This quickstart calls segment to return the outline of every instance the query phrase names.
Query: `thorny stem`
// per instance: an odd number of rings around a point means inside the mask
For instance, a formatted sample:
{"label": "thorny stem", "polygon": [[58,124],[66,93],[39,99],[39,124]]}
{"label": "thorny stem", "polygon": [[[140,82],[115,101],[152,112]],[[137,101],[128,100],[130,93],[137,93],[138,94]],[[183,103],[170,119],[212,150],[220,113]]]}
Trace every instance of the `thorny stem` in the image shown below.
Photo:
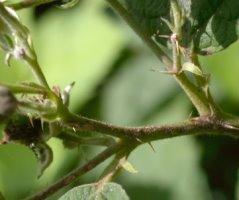
{"label": "thorny stem", "polygon": [[174,137],[179,136],[188,135],[205,134],[226,135],[238,138],[239,136],[239,121],[233,118],[225,119],[216,118],[209,116],[204,116],[187,120],[186,121],[170,125],[155,126],[141,127],[121,127],[90,119],[80,116],[71,114],[68,118],[69,121],[64,124],[65,129],[70,131],[73,127],[76,131],[92,131],[130,140],[141,143],[151,142],[151,141]]}
{"label": "thorny stem", "polygon": [[43,191],[28,198],[25,200],[40,200],[45,199],[65,186],[74,181],[81,176],[91,170],[104,161],[117,152],[123,147],[121,146],[128,145],[121,141],[109,147],[101,153],[99,154],[87,163],[81,167],[78,168],[71,172],[67,175],[61,179],[57,182],[47,188]]}
{"label": "thorny stem", "polygon": [[[201,92],[205,92],[204,93],[207,98],[209,107],[210,107],[212,113],[215,115],[221,114],[221,110],[220,109],[215,102],[211,94],[209,87],[209,80],[210,82],[208,75],[205,75],[204,77],[196,75],[194,75],[195,77]],[[189,53],[189,58],[191,62],[201,69],[201,66],[199,61],[198,56],[196,53],[192,52]]]}
{"label": "thorny stem", "polygon": [[[58,109],[57,111],[62,118],[63,130],[72,132],[72,128],[78,131],[92,131],[102,133],[108,135],[117,137],[122,139],[121,141],[114,143],[101,153],[84,165],[76,169],[60,180],[47,188],[47,189],[33,196],[28,198],[28,200],[37,200],[44,199],[75,180],[95,167],[114,154],[116,154],[125,149],[123,147],[132,145],[132,150],[138,145],[156,140],[186,135],[205,134],[226,135],[238,138],[239,136],[239,121],[230,119],[216,118],[219,116],[210,116],[211,112],[211,106],[215,106],[208,104],[208,100],[212,101],[212,98],[198,89],[200,89],[191,82],[184,73],[172,75],[178,82],[187,94],[197,109],[201,117],[188,120],[176,124],[159,126],[139,127],[124,127],[116,126],[102,122],[69,113],[68,109],[64,106],[57,96],[52,93],[43,74],[37,61],[33,59],[27,59],[27,61],[39,81],[46,89],[51,99],[55,100]],[[180,61],[176,62],[171,60],[160,48],[153,40],[149,34],[141,30],[140,26],[120,3],[116,0],[106,0],[122,17],[141,38],[150,48],[155,54],[165,65],[168,70],[172,71],[174,65],[179,68]],[[15,9],[20,9],[46,3],[52,2],[56,0],[28,0],[26,1],[8,5]],[[127,154],[118,154],[115,159],[108,177],[111,178],[117,171],[120,167],[119,160],[124,158]],[[17,92],[25,91],[31,93],[42,93],[41,89],[36,89],[29,87],[19,87],[8,85]],[[174,24],[178,29],[179,22],[177,18],[176,19]],[[176,8],[175,12],[179,12]],[[175,17],[180,13],[176,13]],[[85,143],[90,142],[85,140]],[[173,3],[177,1],[172,0]]]}
{"label": "thorny stem", "polygon": [[[137,34],[148,46],[166,67],[168,71],[172,72],[173,70],[173,64],[176,63],[171,60],[161,49],[153,40],[149,34],[142,30],[140,26],[134,19],[131,15],[121,4],[118,0],[106,0],[112,7]],[[202,116],[210,114],[211,114],[211,110],[209,105],[208,104],[207,96],[201,92],[199,92],[197,87],[188,79],[184,73],[183,73],[178,74],[173,76],[180,85],[188,96],[198,111],[201,117]]]}

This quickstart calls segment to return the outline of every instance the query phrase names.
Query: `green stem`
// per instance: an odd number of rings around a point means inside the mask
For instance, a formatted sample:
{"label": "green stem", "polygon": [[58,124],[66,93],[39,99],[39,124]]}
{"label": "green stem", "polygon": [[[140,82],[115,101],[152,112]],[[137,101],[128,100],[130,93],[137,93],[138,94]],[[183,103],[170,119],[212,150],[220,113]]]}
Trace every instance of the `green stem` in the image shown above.
{"label": "green stem", "polygon": [[123,142],[119,142],[109,147],[101,153],[99,154],[87,163],[81,167],[78,168],[71,172],[60,180],[55,183],[39,193],[26,199],[29,200],[40,200],[45,199],[60,189],[74,181],[78,178],[94,168],[120,150],[125,144]]}
{"label": "green stem", "polygon": [[[205,75],[204,77],[196,75],[194,75],[201,92],[207,97],[208,104],[210,108],[212,115],[220,115],[222,112],[218,105],[215,102],[211,94],[209,87],[209,78]],[[198,55],[193,52],[191,52],[189,56],[190,61],[200,68],[201,70],[201,66],[198,57]]]}
{"label": "green stem", "polygon": [[39,82],[41,84],[47,88],[48,89],[50,89],[45,77],[40,67],[38,62],[35,55],[34,57],[36,58],[31,58],[26,56],[25,59],[26,63],[27,62],[31,69],[34,75]]}
{"label": "green stem", "polygon": [[114,159],[112,161],[105,169],[102,174],[100,178],[100,182],[104,183],[109,182],[111,182],[117,175],[120,171],[122,167],[122,166],[126,161],[129,156],[129,154],[139,145],[136,143],[132,143],[132,142],[124,148],[123,148],[116,154]]}
{"label": "green stem", "polygon": [[43,94],[45,91],[43,89],[37,88],[32,87],[23,85],[15,85],[11,84],[3,83],[0,82],[0,86],[7,87],[11,92],[16,93],[32,94]]}
{"label": "green stem", "polygon": [[191,101],[196,108],[200,116],[204,116],[209,115],[211,114],[211,110],[208,101],[208,99],[205,94],[201,89],[202,88],[197,87],[193,84],[189,80],[184,73],[182,73],[178,75],[174,75],[176,80],[188,96]]}
{"label": "green stem", "polygon": [[[128,24],[149,47],[159,59],[166,67],[169,71],[173,71],[173,62],[160,48],[152,39],[146,32],[142,31],[142,30],[139,25],[133,18],[125,8],[116,0],[106,0],[118,13]],[[205,115],[209,115],[211,112],[207,102],[207,97],[202,93],[198,92],[198,88],[192,83],[189,80],[183,73],[182,74],[176,75],[174,76],[177,81],[183,89],[190,99],[198,111],[201,116]]]}
{"label": "green stem", "polygon": [[174,30],[178,37],[181,39],[182,34],[181,32],[181,28],[182,24],[181,23],[182,19],[180,18],[182,18],[180,9],[179,8],[177,0],[170,0],[171,7],[173,16],[174,24]]}
{"label": "green stem", "polygon": [[21,109],[26,110],[29,112],[30,111],[34,113],[34,112],[40,115],[52,115],[56,116],[56,112],[57,110],[55,106],[51,105],[47,105],[40,103],[32,101],[27,100],[23,100],[19,99],[18,101],[18,105]]}

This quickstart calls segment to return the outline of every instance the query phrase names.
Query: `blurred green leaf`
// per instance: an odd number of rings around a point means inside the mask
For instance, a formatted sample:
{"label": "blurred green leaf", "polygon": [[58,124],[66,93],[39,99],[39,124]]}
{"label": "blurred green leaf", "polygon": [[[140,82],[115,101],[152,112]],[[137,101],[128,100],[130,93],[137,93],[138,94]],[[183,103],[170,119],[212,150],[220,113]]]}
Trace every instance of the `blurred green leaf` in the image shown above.
{"label": "blurred green leaf", "polygon": [[[139,57],[133,58],[127,61],[123,67],[115,74],[111,78],[103,90],[102,103],[102,112],[105,121],[110,121],[117,124],[137,125],[148,124],[156,125],[160,124],[176,122],[188,118],[190,114],[190,102],[184,94],[180,94],[176,85],[171,77],[155,72],[150,71],[151,68],[155,68],[161,64],[153,57],[145,52],[142,46],[136,48],[141,50]],[[199,200],[203,199],[206,200],[210,199],[209,191],[205,177],[199,166],[200,152],[193,139],[188,137],[152,142],[156,152],[153,152],[149,145],[144,145],[135,150],[129,158],[129,160],[139,172],[135,175],[130,175],[127,173],[122,173],[119,177],[121,183],[126,186],[126,190],[132,200],[156,199],[173,200],[188,200],[195,199]]]}
{"label": "blurred green leaf", "polygon": [[74,109],[78,108],[83,104],[94,94],[94,90],[103,79],[107,75],[113,64],[126,44],[126,39],[122,31],[115,21],[111,21],[109,17],[103,12],[105,4],[98,0],[96,1],[84,1],[78,6],[68,11],[62,12],[58,10],[53,10],[41,18],[37,25],[32,28],[33,37],[37,52],[38,52],[39,60],[47,79],[50,83],[50,85],[58,85],[63,88],[74,80],[76,83],[72,91],[70,107]]}
{"label": "blurred green leaf", "polygon": [[[183,26],[182,45],[188,47],[193,43],[196,52],[204,55],[207,54],[212,54],[224,49],[237,40],[239,35],[239,15],[238,11],[239,7],[239,0],[210,0],[212,1],[204,0],[178,0],[181,10],[186,14],[185,22]],[[160,35],[169,35],[171,32],[166,24],[162,19],[163,18],[170,20],[170,1],[166,0],[152,0],[148,1],[142,0],[122,0],[128,10],[141,26],[142,30],[147,32],[151,35],[155,34],[158,31]],[[164,45],[168,45],[167,40],[158,37],[159,42]]]}
{"label": "blurred green leaf", "polygon": [[238,63],[239,47],[239,42],[237,42],[231,46],[225,51],[220,52],[214,55],[205,57],[201,57],[200,60],[202,64],[204,67],[203,71],[205,71],[205,73],[211,74],[211,83],[210,85],[213,90],[213,93],[215,97],[222,99],[227,99],[227,103],[234,102],[236,105],[239,100],[239,84],[237,83],[238,79],[239,69]]}
{"label": "blurred green leaf", "polygon": [[74,188],[69,191],[58,200],[129,200],[128,196],[127,195],[121,186],[115,183],[107,183],[102,186],[98,184],[91,184],[79,186]]}
{"label": "blurred green leaf", "polygon": [[32,151],[28,148],[26,146],[13,144],[9,144],[7,145],[0,145],[0,189],[4,196],[8,199],[21,199],[27,195],[32,189],[33,184],[36,180],[36,176],[37,162],[35,157]]}
{"label": "blurred green leaf", "polygon": [[177,86],[170,76],[160,74],[160,73],[150,71],[153,68],[159,68],[161,64],[156,58],[146,51],[147,52],[143,52],[143,46],[138,46],[137,48],[142,50],[139,55],[128,60],[125,63],[114,76],[111,77],[108,83],[105,87],[103,91],[102,102],[102,116],[104,121],[110,122],[116,124],[136,125],[140,125],[145,124],[145,121],[158,110],[162,106],[172,98],[178,91]]}
{"label": "blurred green leaf", "polygon": [[200,160],[200,152],[193,138],[189,137],[183,137],[170,140],[166,140],[154,142],[153,145],[155,149],[155,153],[148,145],[143,145],[133,152],[129,159],[139,171],[139,174],[130,176],[124,172],[120,177],[120,181],[125,187],[128,194],[132,200],[156,199],[173,200],[210,200],[209,188],[206,181],[206,177],[200,168],[199,162]]}

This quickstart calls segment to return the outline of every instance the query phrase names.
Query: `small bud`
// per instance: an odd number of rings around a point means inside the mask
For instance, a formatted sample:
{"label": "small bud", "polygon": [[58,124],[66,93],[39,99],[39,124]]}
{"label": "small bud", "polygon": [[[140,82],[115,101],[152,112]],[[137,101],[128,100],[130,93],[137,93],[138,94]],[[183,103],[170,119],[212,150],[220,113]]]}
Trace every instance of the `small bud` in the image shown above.
{"label": "small bud", "polygon": [[15,97],[8,88],[0,86],[0,121],[4,120],[11,116],[15,111],[17,107],[17,99]]}
{"label": "small bud", "polygon": [[18,46],[16,46],[12,53],[13,56],[17,59],[23,59],[25,55],[25,52],[23,48]]}

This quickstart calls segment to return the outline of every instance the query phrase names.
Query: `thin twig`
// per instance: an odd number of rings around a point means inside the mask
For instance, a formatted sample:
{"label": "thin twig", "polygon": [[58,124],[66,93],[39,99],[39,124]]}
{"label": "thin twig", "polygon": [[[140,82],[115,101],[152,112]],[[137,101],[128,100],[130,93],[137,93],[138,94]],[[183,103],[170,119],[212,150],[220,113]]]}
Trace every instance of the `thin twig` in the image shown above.
{"label": "thin twig", "polygon": [[111,182],[117,175],[120,171],[123,165],[126,161],[129,155],[132,151],[134,149],[135,149],[138,144],[133,145],[129,146],[128,146],[122,149],[118,152],[116,154],[114,158],[110,164],[106,167],[101,176],[99,180],[99,182],[103,183],[103,184],[107,182]]}
{"label": "thin twig", "polygon": [[41,68],[37,60],[37,58],[35,54],[35,58],[31,59],[33,58],[25,57],[25,60],[28,64],[31,69],[33,74],[39,82],[41,84],[46,87],[46,88],[50,90],[50,89],[44,74],[43,73]]}
{"label": "thin twig", "polygon": [[25,85],[17,85],[5,83],[0,82],[0,86],[7,87],[11,92],[15,93],[30,94],[43,94],[45,92],[43,88],[42,89],[40,88],[33,87]]}

